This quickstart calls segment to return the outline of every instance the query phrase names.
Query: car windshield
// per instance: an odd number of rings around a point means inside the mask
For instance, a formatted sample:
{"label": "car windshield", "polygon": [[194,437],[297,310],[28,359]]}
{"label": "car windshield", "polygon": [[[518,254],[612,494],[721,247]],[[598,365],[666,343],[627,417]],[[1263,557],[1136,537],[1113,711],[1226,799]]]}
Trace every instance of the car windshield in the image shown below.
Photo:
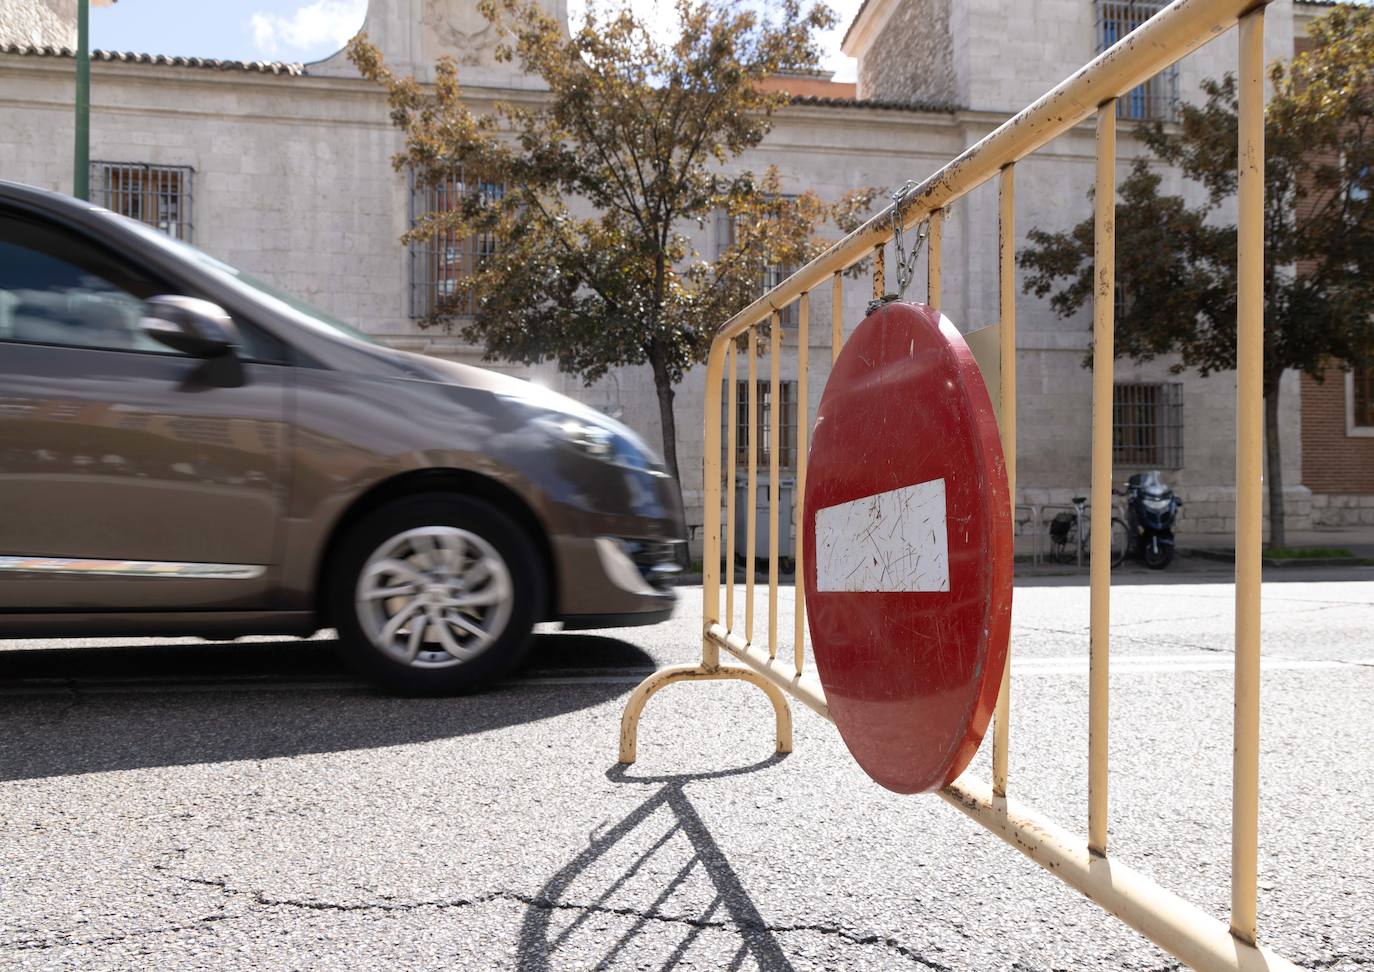
{"label": "car windshield", "polygon": [[237,283],[258,295],[283,304],[315,323],[352,339],[375,344],[375,340],[363,332],[341,321],[324,311],[220,260],[191,245],[170,236],[145,224],[111,212],[101,214],[117,221],[121,227],[136,233],[148,241],[202,267],[230,276]]}

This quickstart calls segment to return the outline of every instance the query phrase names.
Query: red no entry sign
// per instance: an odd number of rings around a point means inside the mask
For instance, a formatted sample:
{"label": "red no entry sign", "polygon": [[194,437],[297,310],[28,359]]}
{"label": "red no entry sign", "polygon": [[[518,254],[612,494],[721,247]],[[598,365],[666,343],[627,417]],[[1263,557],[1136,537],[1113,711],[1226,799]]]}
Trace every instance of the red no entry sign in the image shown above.
{"label": "red no entry sign", "polygon": [[995,706],[1009,635],[1012,588],[1012,529],[1006,470],[994,413],[980,372],[964,340],[947,320],[924,305],[890,303],[870,314],[844,346],[821,397],[806,480],[804,518],[805,590],[817,668],[833,717],[848,748],[864,770],[884,787],[905,793],[935,790],[956,778],[976,753]]}

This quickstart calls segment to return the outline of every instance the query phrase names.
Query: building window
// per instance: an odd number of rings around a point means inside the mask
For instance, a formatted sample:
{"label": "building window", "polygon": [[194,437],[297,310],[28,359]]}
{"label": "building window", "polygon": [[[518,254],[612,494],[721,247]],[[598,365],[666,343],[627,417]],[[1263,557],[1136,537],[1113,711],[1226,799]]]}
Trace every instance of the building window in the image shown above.
{"label": "building window", "polygon": [[1351,412],[1349,425],[1351,434],[1366,435],[1374,434],[1374,365],[1351,369],[1349,376],[1350,384],[1348,394]]}
{"label": "building window", "polygon": [[1118,466],[1176,469],[1183,466],[1181,383],[1115,384],[1113,416],[1113,462]]}
{"label": "building window", "polygon": [[[497,247],[496,234],[483,232],[462,238],[454,232],[410,244],[410,317],[423,318],[434,313],[444,301],[447,316],[472,317],[476,310],[475,296],[467,281],[488,258],[495,254]],[[410,227],[415,229],[426,215],[459,209],[465,198],[477,195],[485,202],[494,202],[504,197],[504,186],[487,182],[466,182],[460,177],[435,185],[420,185],[411,173]]]}
{"label": "building window", "polygon": [[[796,381],[780,381],[779,388],[781,428],[780,432],[779,471],[796,471],[796,422]],[[771,405],[771,380],[757,380],[758,408],[757,424],[758,436],[756,460],[759,470],[769,470],[773,412]],[[748,419],[749,409],[747,381],[737,381],[736,386],[736,446],[735,463],[746,468],[750,455]],[[724,399],[723,422],[728,422],[728,399]],[[723,454],[728,462],[728,455],[724,451],[727,439],[722,429]]]}
{"label": "building window", "polygon": [[[715,222],[715,257],[717,261],[736,241],[736,219],[723,210],[717,210]],[[779,285],[798,269],[794,266],[778,264],[768,266],[764,272],[761,286],[764,293]],[[797,327],[799,317],[798,301],[793,301],[781,310],[780,317],[783,328]],[[783,198],[796,198],[791,195]]]}
{"label": "building window", "polygon": [[111,211],[154,227],[176,238],[189,242],[192,238],[192,168],[188,166],[168,166],[133,163],[93,161],[91,165],[92,201]]}
{"label": "building window", "polygon": [[[1120,97],[1117,103],[1117,118],[1140,120],[1176,120],[1178,109],[1178,68],[1175,64],[1166,68],[1138,87]],[[1099,53],[1107,49],[1143,24],[1167,5],[1168,0],[1096,0],[1097,38]]]}

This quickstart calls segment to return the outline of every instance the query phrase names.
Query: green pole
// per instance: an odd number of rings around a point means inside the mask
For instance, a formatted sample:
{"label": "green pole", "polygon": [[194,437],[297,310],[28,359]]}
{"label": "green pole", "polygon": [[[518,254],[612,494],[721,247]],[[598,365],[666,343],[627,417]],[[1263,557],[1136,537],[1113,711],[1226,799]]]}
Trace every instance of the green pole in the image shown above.
{"label": "green pole", "polygon": [[75,137],[73,195],[82,200],[89,200],[89,116],[90,112],[89,0],[78,0],[78,44],[76,60]]}

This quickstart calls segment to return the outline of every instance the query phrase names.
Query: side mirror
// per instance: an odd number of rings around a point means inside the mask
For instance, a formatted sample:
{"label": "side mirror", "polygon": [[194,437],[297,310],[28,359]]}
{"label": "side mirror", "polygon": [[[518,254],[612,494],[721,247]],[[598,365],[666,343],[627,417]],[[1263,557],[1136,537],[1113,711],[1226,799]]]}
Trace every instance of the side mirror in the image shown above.
{"label": "side mirror", "polygon": [[213,358],[234,353],[241,344],[239,332],[228,314],[216,304],[204,300],[181,296],[155,296],[147,300],[140,328],[147,335],[176,351],[198,358]]}

